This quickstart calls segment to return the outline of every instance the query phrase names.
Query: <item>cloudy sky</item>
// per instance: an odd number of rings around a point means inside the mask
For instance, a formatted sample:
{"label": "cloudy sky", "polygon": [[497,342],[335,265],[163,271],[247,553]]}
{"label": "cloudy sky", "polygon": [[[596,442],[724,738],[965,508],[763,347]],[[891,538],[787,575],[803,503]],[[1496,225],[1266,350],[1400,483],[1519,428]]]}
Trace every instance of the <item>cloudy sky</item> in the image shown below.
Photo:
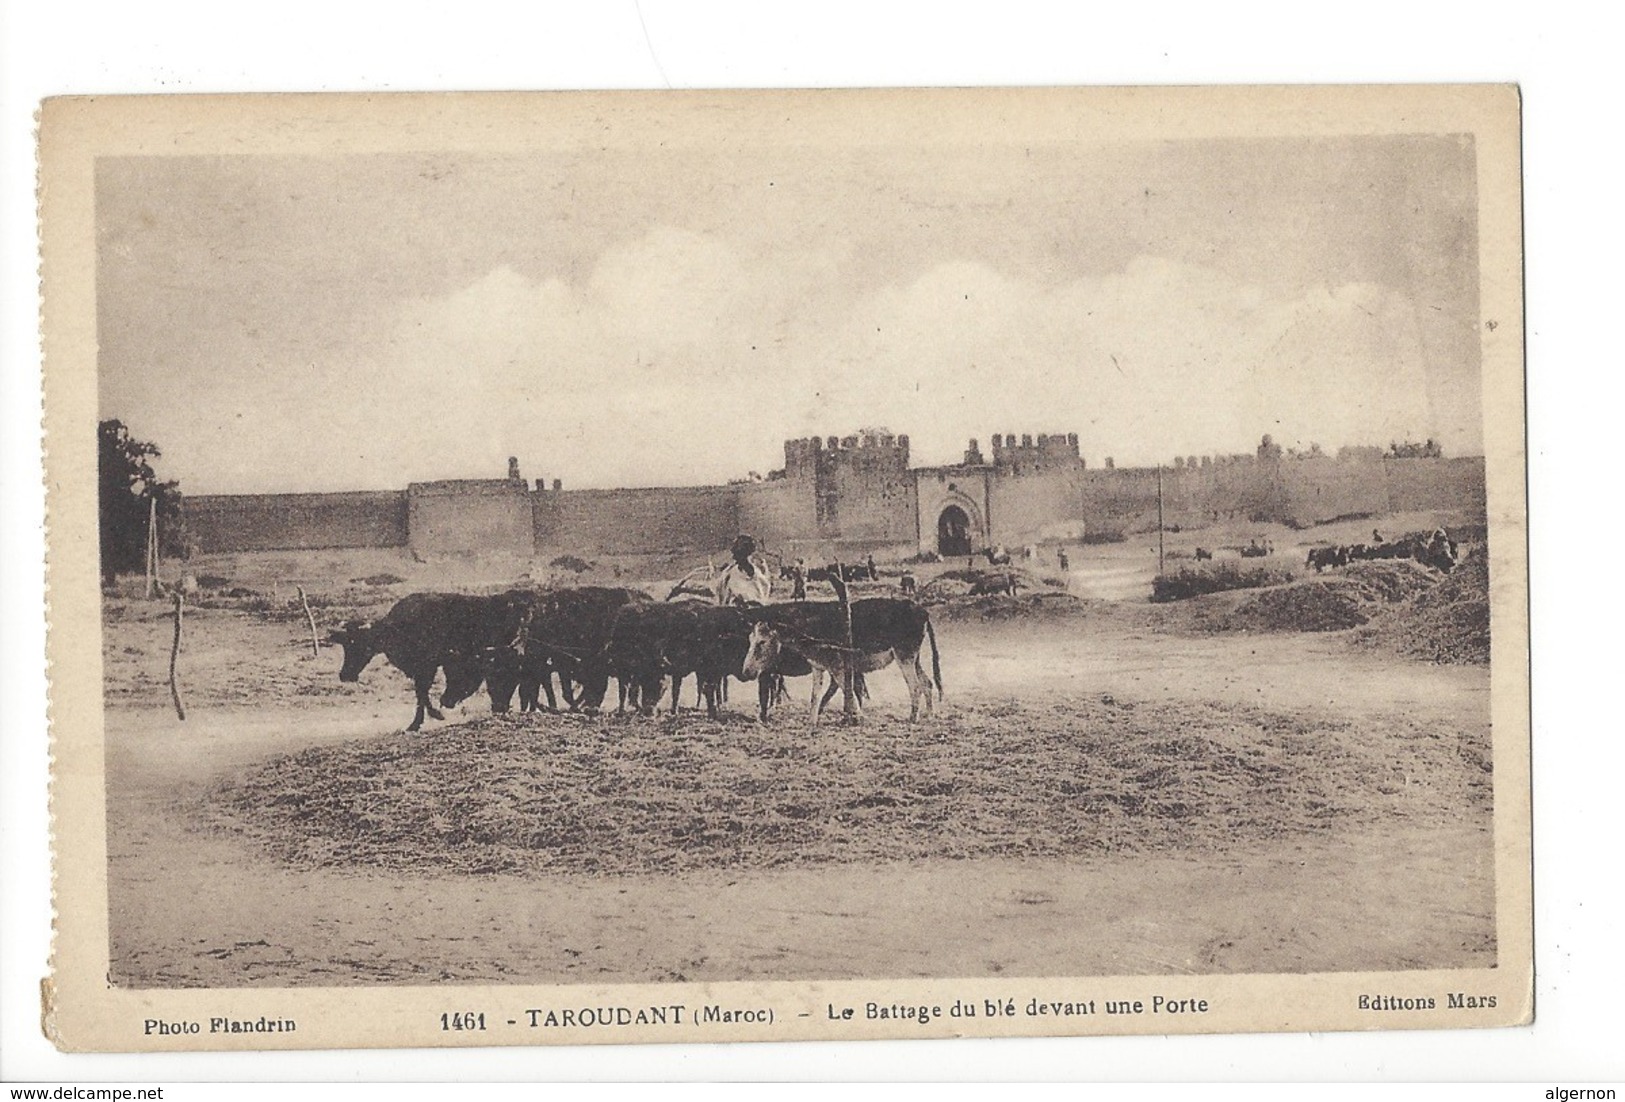
{"label": "cloudy sky", "polygon": [[403,487],[409,480],[501,476],[516,454],[527,477],[561,478],[570,487],[712,483],[781,465],[783,438],[882,427],[911,434],[916,464],[953,462],[973,435],[1076,431],[1090,463],[1148,464],[1177,455],[1250,451],[1264,431],[1291,446],[1439,438],[1450,455],[1481,451],[1475,192],[1471,141],[1451,137],[1237,140],[1025,147],[993,139],[972,146],[940,148],[687,148],[516,156],[160,157],[102,159],[97,175],[100,407],[164,449],[161,471],[191,493]]}

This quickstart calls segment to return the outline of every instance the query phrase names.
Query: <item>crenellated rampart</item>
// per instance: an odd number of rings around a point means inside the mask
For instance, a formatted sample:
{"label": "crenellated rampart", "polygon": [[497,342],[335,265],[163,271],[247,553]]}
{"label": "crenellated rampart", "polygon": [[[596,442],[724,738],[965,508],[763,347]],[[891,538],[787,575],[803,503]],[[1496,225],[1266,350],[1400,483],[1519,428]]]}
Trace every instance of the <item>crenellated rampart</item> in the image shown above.
{"label": "crenellated rampart", "polygon": [[[829,554],[847,549],[907,546],[936,549],[941,533],[962,530],[974,547],[1074,539],[1089,531],[1131,532],[1156,526],[1159,469],[1086,465],[1076,433],[993,434],[989,456],[972,439],[959,464],[913,469],[908,436],[870,429],[856,434],[792,439],[784,443],[785,467],[764,479],[701,487],[565,490],[560,481],[525,483],[510,460],[509,478],[412,483],[405,491],[320,494],[210,495],[183,499],[192,546],[203,552],[408,547],[420,557],[454,554],[580,554],[719,553],[742,531],[780,553]],[[1483,516],[1484,466],[1482,458],[1395,458],[1371,449],[1347,449],[1338,456],[1285,454],[1262,448],[1257,456],[1181,457],[1160,471],[1163,522],[1182,527],[1239,519],[1306,525],[1351,515],[1450,509]]]}

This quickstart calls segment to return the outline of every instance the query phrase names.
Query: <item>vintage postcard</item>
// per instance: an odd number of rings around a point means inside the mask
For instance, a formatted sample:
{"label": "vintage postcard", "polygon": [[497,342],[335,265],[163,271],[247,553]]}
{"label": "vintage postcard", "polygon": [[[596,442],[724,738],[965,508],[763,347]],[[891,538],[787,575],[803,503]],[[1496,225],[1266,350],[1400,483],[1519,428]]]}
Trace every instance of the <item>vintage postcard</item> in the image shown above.
{"label": "vintage postcard", "polygon": [[1533,1018],[1519,101],[1511,86],[85,98],[48,101],[41,122],[56,949],[42,997],[45,1032],[69,1051],[446,1046],[1489,1027]]}

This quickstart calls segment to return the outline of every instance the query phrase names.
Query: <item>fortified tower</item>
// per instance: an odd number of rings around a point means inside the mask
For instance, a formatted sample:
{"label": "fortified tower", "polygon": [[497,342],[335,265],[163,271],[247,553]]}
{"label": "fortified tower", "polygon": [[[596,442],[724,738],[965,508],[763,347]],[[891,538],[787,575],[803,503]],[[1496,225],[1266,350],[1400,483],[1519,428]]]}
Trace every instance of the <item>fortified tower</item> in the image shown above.
{"label": "fortified tower", "polygon": [[914,483],[909,468],[909,436],[870,428],[851,435],[786,440],[785,445],[785,479],[808,487],[813,497],[815,525],[818,539],[884,542],[910,541],[914,540]]}
{"label": "fortified tower", "polygon": [[1076,433],[1054,434],[1038,434],[1036,439],[1030,434],[1022,434],[1018,441],[1015,433],[995,434],[992,438],[993,461],[995,466],[1010,473],[1021,473],[1028,471],[1081,468],[1084,464],[1079,452],[1079,439]]}

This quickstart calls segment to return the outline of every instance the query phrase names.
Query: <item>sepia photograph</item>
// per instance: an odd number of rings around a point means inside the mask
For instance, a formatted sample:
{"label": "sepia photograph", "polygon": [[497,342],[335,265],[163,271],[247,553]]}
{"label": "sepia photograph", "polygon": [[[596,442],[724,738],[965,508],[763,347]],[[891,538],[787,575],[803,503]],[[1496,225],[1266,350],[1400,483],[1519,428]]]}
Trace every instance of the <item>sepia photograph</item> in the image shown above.
{"label": "sepia photograph", "polygon": [[66,1049],[309,1047],[1473,1027],[1527,1022],[1531,1006],[1528,693],[1517,91],[1505,85],[1362,88],[143,98],[52,101],[41,125],[59,954],[46,997],[47,1031]]}

